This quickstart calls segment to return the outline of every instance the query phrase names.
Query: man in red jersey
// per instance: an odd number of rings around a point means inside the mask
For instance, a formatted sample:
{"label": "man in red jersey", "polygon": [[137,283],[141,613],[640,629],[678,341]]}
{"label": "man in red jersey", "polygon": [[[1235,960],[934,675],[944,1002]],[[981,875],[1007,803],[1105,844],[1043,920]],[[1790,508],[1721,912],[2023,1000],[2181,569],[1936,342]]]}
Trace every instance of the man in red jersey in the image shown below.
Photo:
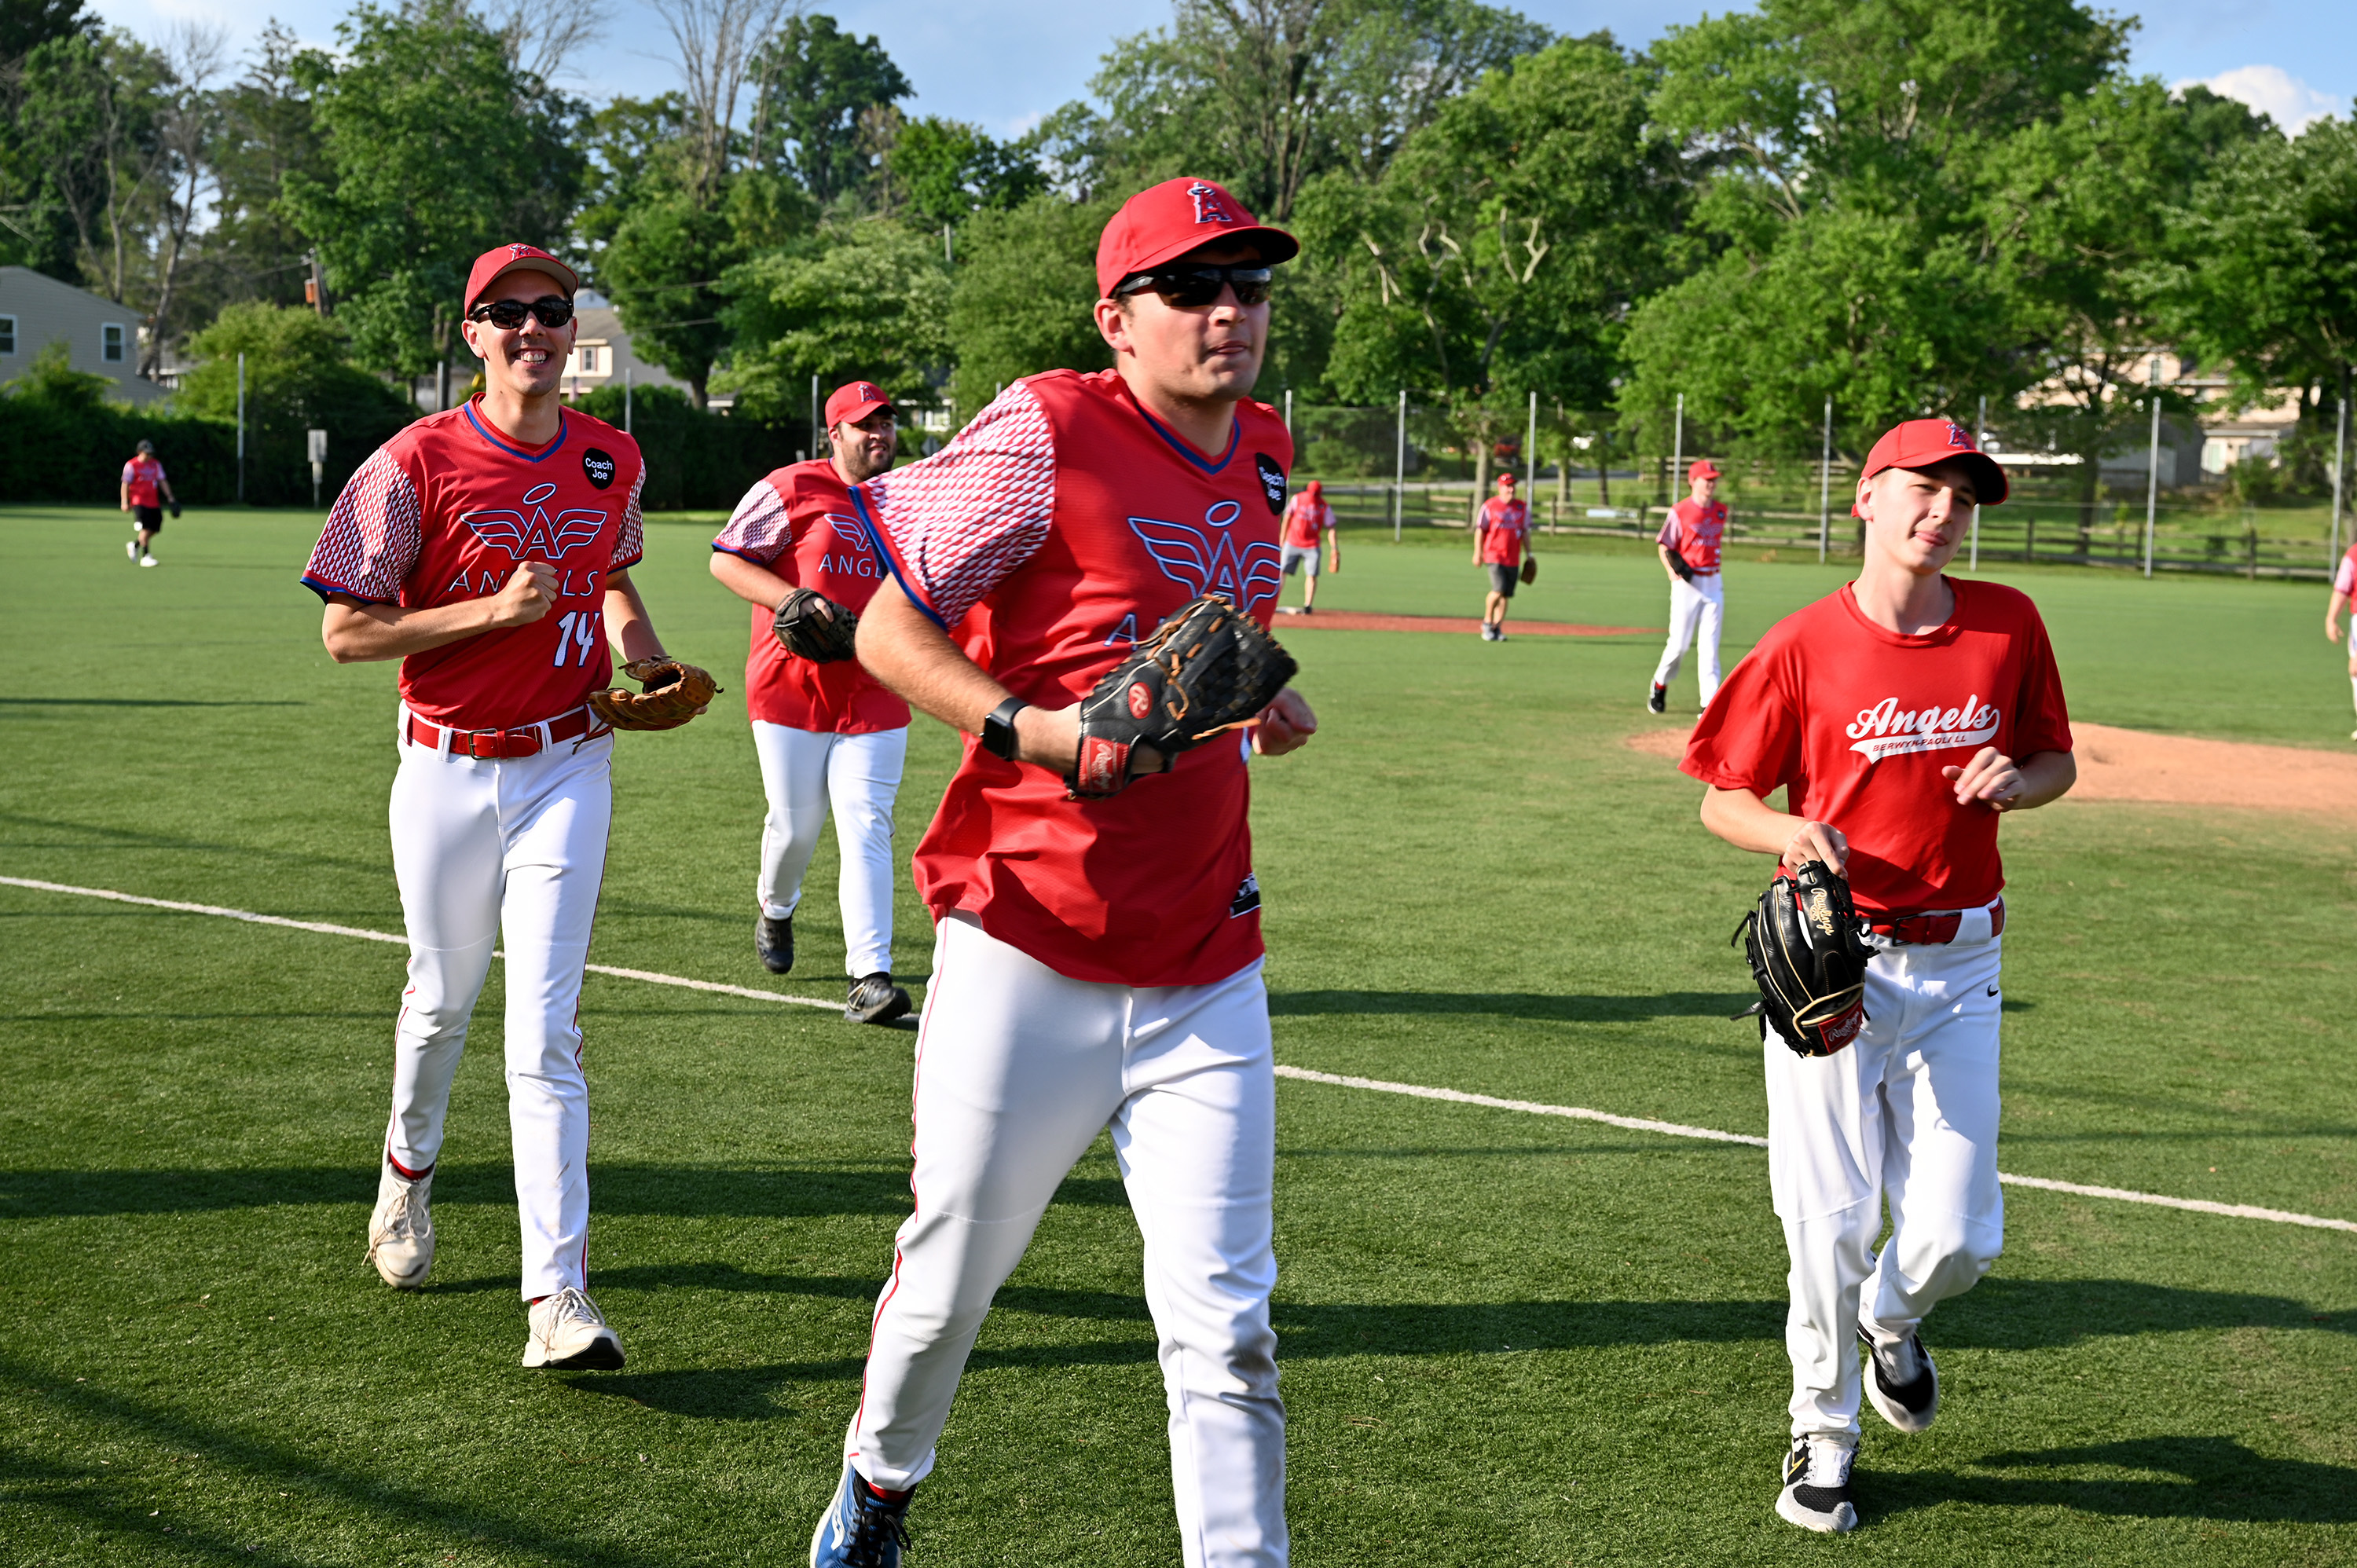
{"label": "man in red jersey", "polygon": [[1501,624],[1516,588],[1528,533],[1528,506],[1516,497],[1516,476],[1509,469],[1496,478],[1497,495],[1481,502],[1475,514],[1473,563],[1486,566],[1490,581],[1480,629],[1483,641],[1506,641]]}
{"label": "man in red jersey", "polygon": [[1700,707],[1706,709],[1720,685],[1720,641],[1724,607],[1720,572],[1722,541],[1727,519],[1727,507],[1714,499],[1720,472],[1705,458],[1689,465],[1690,497],[1672,506],[1655,542],[1671,592],[1670,628],[1666,645],[1652,681],[1647,706],[1655,714],[1665,712],[1667,683],[1675,677],[1687,646],[1697,647]]}
{"label": "man in red jersey", "polygon": [[864,610],[883,575],[846,488],[890,469],[897,451],[897,413],[875,384],[856,381],[834,391],[824,406],[829,456],[779,468],[753,486],[713,544],[713,576],[755,607],[746,679],[752,732],[768,804],[757,889],[756,954],[772,973],[789,973],[795,959],[791,922],[804,875],[832,804],[840,851],[839,891],[849,979],[846,1021],[884,1025],[909,1012],[909,998],[891,982],[893,809],[904,765],[909,709],[852,659],[820,663],[792,652],[776,633],[774,613],[799,588],[812,589],[855,616]]}
{"label": "man in red jersey", "polygon": [[[1932,1305],[1974,1285],[2000,1252],[2003,1212],[1997,1169],[2000,936],[2005,927],[1997,818],[2057,800],[2076,780],[2071,731],[2051,646],[2034,604],[2013,588],[1943,575],[1980,505],[2006,499],[2007,477],[1959,425],[1934,418],[1899,424],[1871,450],[1853,508],[1865,523],[1865,554],[1857,580],[1779,622],[1742,661],[1698,723],[1682,767],[1707,785],[1701,820],[1717,836],[1796,869],[1814,860],[1843,873],[1872,931],[1863,1028],[1851,1045],[1828,1057],[1801,1057],[1764,1024],[1771,1190],[1790,1255],[1787,1346],[1793,1368],[1792,1438],[1776,1509],[1790,1522],[1824,1532],[1855,1528],[1850,1482],[1859,1434],[1860,1340],[1873,1371],[1864,1391],[1895,1430],[1922,1432],[1937,1413],[1940,1384],[1918,1327]],[[1875,1252],[1886,1202],[1893,1233]],[[1791,814],[1764,801],[1786,787]]]}
{"label": "man in red jersey", "polygon": [[152,539],[163,527],[163,507],[168,502],[178,515],[178,504],[150,440],[138,441],[134,457],[125,463],[120,478],[120,509],[135,514],[135,538],[125,542],[128,558],[143,567],[154,567],[157,563],[151,551]]}
{"label": "man in red jersey", "polygon": [[573,271],[547,252],[519,244],[498,247],[475,262],[464,298],[463,336],[484,364],[485,392],[458,408],[413,423],[362,463],[337,500],[302,580],[324,599],[323,641],[336,661],[403,660],[390,835],[412,954],[394,1045],[393,1101],[368,1255],[388,1285],[418,1286],[434,1261],[429,1195],[449,1094],[475,1001],[504,931],[506,1069],[529,1329],[523,1366],[609,1369],[624,1364],[621,1344],[586,1293],[587,1108],[577,1004],[602,875],[611,806],[611,732],[585,703],[610,682],[609,645],[629,660],[661,656],[662,648],[627,570],[642,556],[640,453],[629,435],[561,403],[559,380],[575,336]]}
{"label": "man in red jersey", "polygon": [[[2357,598],[2357,544],[2352,544],[2338,564],[2332,583],[2325,621],[2325,634],[2329,641],[2341,641],[2342,615]],[[2350,643],[2350,671],[2353,696],[2357,696],[2357,635],[2352,635]],[[2357,732],[2352,732],[2352,740],[2357,740]]]}
{"label": "man in red jersey", "polygon": [[1340,539],[1333,509],[1323,499],[1322,481],[1314,479],[1287,501],[1282,521],[1281,574],[1289,577],[1299,568],[1305,575],[1304,601],[1299,613],[1313,613],[1320,569],[1320,546],[1330,540],[1331,567],[1340,572]]}
{"label": "man in red jersey", "polygon": [[930,1471],[962,1369],[989,1306],[1068,1169],[1108,1125],[1145,1242],[1146,1294],[1160,1338],[1182,1559],[1191,1568],[1285,1563],[1284,1427],[1267,1305],[1273,1283],[1274,1074],[1248,812],[1247,754],[1292,751],[1316,728],[1308,704],[1286,690],[1244,737],[1135,758],[1127,787],[1105,798],[1073,799],[1081,699],[1168,614],[1211,592],[1266,626],[1280,583],[1278,530],[1293,450],[1280,417],[1249,397],[1265,350],[1271,269],[1299,248],[1211,181],[1179,178],[1133,196],[1100,238],[1094,316],[1117,368],[1090,375],[1057,371],[1015,381],[937,456],[853,489],[895,581],[879,587],[858,630],[860,658],[881,681],[968,736],[962,762],[914,859],[918,888],[939,920],[913,1095],[916,1213],[899,1229],[836,1498],[813,1534],[813,1564],[897,1563],[909,1491]]}

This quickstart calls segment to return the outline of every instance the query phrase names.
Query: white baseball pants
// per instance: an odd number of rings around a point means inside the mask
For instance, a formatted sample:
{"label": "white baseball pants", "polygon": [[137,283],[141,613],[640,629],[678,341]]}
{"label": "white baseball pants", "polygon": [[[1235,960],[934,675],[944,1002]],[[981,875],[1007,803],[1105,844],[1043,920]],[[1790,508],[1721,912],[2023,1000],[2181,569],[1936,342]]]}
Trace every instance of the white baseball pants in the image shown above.
{"label": "white baseball pants", "polygon": [[1688,645],[1697,647],[1701,706],[1708,706],[1721,682],[1720,644],[1724,606],[1721,576],[1714,574],[1698,574],[1691,583],[1678,578],[1671,582],[1670,627],[1666,645],[1652,681],[1656,685],[1665,686],[1677,675]]}
{"label": "white baseball pants", "polygon": [[389,808],[393,859],[412,952],[396,1036],[388,1154],[405,1170],[423,1171],[438,1160],[451,1085],[464,1048],[470,1016],[500,938],[504,937],[506,1005],[504,1041],[514,1172],[522,1233],[522,1294],[528,1300],[586,1283],[588,1114],[577,1006],[604,866],[611,812],[611,734],[578,744],[563,741],[530,758],[500,759],[449,756],[404,741]]}
{"label": "white baseball pants", "polygon": [[1046,1207],[1069,1169],[1107,1124],[1144,1241],[1145,1295],[1160,1339],[1176,1506],[1187,1568],[1277,1568],[1287,1561],[1284,1426],[1268,1305],[1276,1273],[1272,1246],[1274,1086],[1272,1044],[1260,961],[1215,984],[1144,990],[1071,980],[984,932],[970,915],[942,919],[922,1021],[914,1096],[915,1211],[898,1231],[893,1273],[877,1305],[861,1402],[846,1437],[847,1452],[866,1478],[888,1490],[909,1487],[930,1473],[958,1380],[996,1291],[1020,1259]]}
{"label": "white baseball pants", "polygon": [[854,978],[890,970],[893,913],[893,811],[905,760],[907,728],[854,735],[812,732],[755,720],[751,726],[769,809],[763,830],[757,897],[765,916],[786,918],[798,908],[803,877],[832,806],[840,850],[839,897],[845,939],[847,974]]}
{"label": "white baseball pants", "polygon": [[[1798,1058],[1770,1028],[1765,1041],[1771,1193],[1789,1251],[1787,1343],[1793,1380],[1792,1434],[1857,1433],[1862,1369],[1855,1333],[1862,1318],[1878,1341],[1908,1337],[1939,1301],[1971,1289],[2002,1251],[2003,1203],[1997,1173],[2000,939],[1990,937],[1987,911],[1967,911],[1959,941],[1935,946],[1897,946],[1878,954],[1868,967],[1865,1002],[1869,1019],[1851,1046],[1828,1058]],[[1887,1202],[1893,1233],[1878,1254],[1873,1249]]]}

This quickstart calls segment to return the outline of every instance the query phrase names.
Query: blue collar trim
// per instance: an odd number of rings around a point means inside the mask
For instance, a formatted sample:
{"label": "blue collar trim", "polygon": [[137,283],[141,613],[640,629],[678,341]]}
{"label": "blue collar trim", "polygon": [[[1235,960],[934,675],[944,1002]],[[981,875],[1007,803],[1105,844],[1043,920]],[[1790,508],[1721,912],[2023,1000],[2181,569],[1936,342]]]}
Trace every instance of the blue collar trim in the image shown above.
{"label": "blue collar trim", "polygon": [[1241,440],[1241,417],[1232,415],[1231,440],[1225,452],[1216,462],[1205,460],[1190,445],[1163,425],[1139,403],[1136,409],[1152,429],[1164,439],[1178,455],[1206,474],[1219,474],[1234,456]]}
{"label": "blue collar trim", "polygon": [[481,439],[497,449],[522,460],[536,463],[555,453],[564,445],[569,431],[569,422],[564,420],[560,412],[560,434],[552,443],[537,453],[520,448],[500,435],[477,415],[473,400],[469,399],[462,407],[465,417]]}

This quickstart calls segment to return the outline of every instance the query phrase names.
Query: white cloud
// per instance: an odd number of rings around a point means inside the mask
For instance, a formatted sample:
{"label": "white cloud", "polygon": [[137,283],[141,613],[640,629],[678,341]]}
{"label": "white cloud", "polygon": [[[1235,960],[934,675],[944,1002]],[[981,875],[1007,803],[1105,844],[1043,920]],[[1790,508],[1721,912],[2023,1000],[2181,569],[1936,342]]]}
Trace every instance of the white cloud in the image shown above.
{"label": "white cloud", "polygon": [[2333,116],[2349,107],[2328,93],[2317,90],[2275,65],[2250,65],[2229,70],[2205,79],[2189,79],[2173,83],[2171,91],[2180,91],[2190,85],[2201,85],[2222,96],[2237,100],[2270,116],[2287,134],[2298,134],[2315,120]]}

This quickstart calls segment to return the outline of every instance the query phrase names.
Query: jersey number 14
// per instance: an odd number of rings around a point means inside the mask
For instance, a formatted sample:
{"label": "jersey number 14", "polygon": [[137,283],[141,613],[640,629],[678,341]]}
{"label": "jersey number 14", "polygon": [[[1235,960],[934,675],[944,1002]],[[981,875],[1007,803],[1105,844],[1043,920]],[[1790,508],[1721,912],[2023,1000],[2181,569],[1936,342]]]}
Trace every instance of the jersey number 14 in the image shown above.
{"label": "jersey number 14", "polygon": [[566,611],[558,620],[559,635],[552,662],[557,667],[565,667],[569,661],[586,668],[590,661],[591,653],[598,642],[602,621],[602,610]]}

